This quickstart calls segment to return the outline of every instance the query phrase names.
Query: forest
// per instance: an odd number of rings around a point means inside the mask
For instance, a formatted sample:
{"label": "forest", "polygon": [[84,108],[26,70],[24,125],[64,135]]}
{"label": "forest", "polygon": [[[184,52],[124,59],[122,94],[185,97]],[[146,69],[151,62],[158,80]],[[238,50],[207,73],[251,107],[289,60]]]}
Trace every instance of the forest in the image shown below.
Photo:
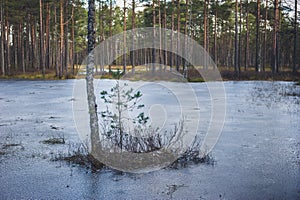
{"label": "forest", "polygon": [[[244,71],[271,72],[275,73],[288,71],[296,74],[299,69],[299,58],[297,54],[300,43],[298,30],[299,26],[298,21],[297,1],[286,0],[282,1],[276,0],[239,1],[225,0],[152,0],[123,0],[121,5],[113,0],[96,0],[95,9],[95,45],[118,33],[136,28],[147,27],[156,27],[170,29],[184,34],[196,40],[211,56],[220,70],[228,70],[237,72]],[[35,73],[42,77],[73,78],[87,54],[87,2],[80,0],[23,0],[15,1],[1,0],[0,11],[1,19],[0,58],[1,74],[4,78],[18,74]],[[159,55],[160,61],[169,66],[175,65],[179,72],[184,62],[178,57],[166,52],[163,56]],[[134,60],[131,52],[120,58],[115,60],[112,65],[128,67],[138,64],[138,55]],[[153,52],[149,50],[145,53],[152,57]]]}

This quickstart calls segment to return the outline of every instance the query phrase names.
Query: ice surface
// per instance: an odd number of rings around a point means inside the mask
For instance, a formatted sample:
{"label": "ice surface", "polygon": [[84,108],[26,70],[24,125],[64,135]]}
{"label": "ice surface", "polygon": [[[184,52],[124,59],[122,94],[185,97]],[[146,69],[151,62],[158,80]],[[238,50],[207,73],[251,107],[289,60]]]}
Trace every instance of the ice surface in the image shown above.
{"label": "ice surface", "polygon": [[[0,153],[0,199],[171,199],[234,199],[300,199],[300,123],[300,107],[299,86],[285,82],[225,82],[227,107],[225,125],[220,138],[212,153],[216,162],[214,166],[202,164],[176,170],[165,169],[145,174],[127,174],[119,175],[109,170],[92,174],[86,169],[61,162],[54,162],[50,161],[52,155],[62,152],[67,153],[70,144],[80,142],[75,126],[72,109],[73,93],[74,79],[63,81],[0,81]],[[205,83],[194,83],[190,85],[195,91],[198,99],[199,107],[194,107],[201,112],[200,130],[205,133],[209,117],[210,106],[209,99]],[[66,145],[45,145],[41,141],[58,135],[63,135],[66,140]],[[164,96],[157,97],[153,94],[154,105]],[[20,144],[16,146],[4,148],[6,144]],[[176,104],[175,99],[169,102]],[[178,110],[174,109],[175,117]],[[104,83],[109,84],[109,80]]]}

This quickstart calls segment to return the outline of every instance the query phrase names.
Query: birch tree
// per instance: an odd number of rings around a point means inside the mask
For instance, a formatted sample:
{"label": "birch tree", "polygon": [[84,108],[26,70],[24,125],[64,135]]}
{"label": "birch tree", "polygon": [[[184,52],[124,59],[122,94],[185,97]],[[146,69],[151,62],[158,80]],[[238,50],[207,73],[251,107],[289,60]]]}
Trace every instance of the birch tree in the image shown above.
{"label": "birch tree", "polygon": [[97,111],[96,98],[94,93],[94,89],[93,80],[94,80],[93,73],[95,63],[94,59],[93,50],[95,41],[94,38],[94,34],[95,12],[95,0],[88,0],[88,60],[86,68],[86,81],[87,91],[88,105],[90,117],[90,121],[91,141],[91,152],[92,154],[96,152],[97,146],[100,145],[99,130]]}

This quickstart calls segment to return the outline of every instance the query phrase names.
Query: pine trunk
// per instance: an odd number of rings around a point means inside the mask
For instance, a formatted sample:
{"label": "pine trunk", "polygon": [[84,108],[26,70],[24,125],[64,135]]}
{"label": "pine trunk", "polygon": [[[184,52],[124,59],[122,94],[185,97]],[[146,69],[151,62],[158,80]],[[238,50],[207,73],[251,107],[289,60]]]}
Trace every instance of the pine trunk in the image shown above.
{"label": "pine trunk", "polygon": [[180,9],[180,0],[177,0],[177,49],[176,64],[176,69],[179,73],[180,62],[180,58],[179,54],[181,46],[180,45],[180,39],[179,35],[180,31],[180,12],[181,14]]}
{"label": "pine trunk", "polygon": [[278,72],[278,45],[277,36],[279,21],[279,13],[278,0],[274,0],[274,19],[273,36],[273,61],[272,72],[274,73]]}
{"label": "pine trunk", "polygon": [[63,74],[64,58],[64,11],[63,7],[64,7],[63,1],[65,0],[60,0],[60,53],[59,58],[60,56],[59,73],[59,78],[62,78]]}
{"label": "pine trunk", "polygon": [[68,39],[69,41],[68,32],[69,27],[68,12],[68,1],[70,0],[66,0],[65,3],[65,12],[64,17],[65,21],[64,23],[65,27],[64,32],[64,62],[65,78],[68,78],[69,74],[68,70],[69,62],[69,43]]}
{"label": "pine trunk", "polygon": [[50,68],[50,9],[49,2],[47,2],[46,7],[46,13],[47,11],[46,20],[45,28],[46,30],[46,44],[45,61],[45,66],[48,68]]}
{"label": "pine trunk", "polygon": [[239,44],[238,37],[238,33],[239,35],[238,28],[238,0],[236,0],[235,3],[235,39],[234,44],[235,42],[234,57],[234,64],[235,72],[239,72],[238,61],[238,45],[239,47],[238,42]]}
{"label": "pine trunk", "polygon": [[56,77],[60,78],[59,61],[59,47],[57,35],[58,31],[57,24],[57,14],[56,9],[57,11],[55,4],[54,7],[54,32],[53,36],[54,40],[54,56],[55,54],[54,60],[56,75]]}
{"label": "pine trunk", "polygon": [[75,57],[75,26],[74,11],[74,5],[72,5],[72,21],[71,36],[72,43],[70,52],[71,56],[70,62],[71,61],[70,65],[72,68],[72,74],[75,75],[75,65],[74,61]]}
{"label": "pine trunk", "polygon": [[[167,6],[166,0],[164,0],[164,13],[163,28],[166,29],[167,29],[167,17],[166,4]],[[164,52],[164,58],[163,56],[164,64],[164,72],[166,69],[168,56],[167,55],[167,51],[165,51]],[[164,29],[163,33],[164,49],[166,50],[167,46],[165,45],[167,45],[166,36],[166,32]]]}
{"label": "pine trunk", "polygon": [[298,1],[296,0],[295,1],[295,9],[294,24],[294,42],[293,57],[293,72],[296,72],[297,70],[297,38],[298,30],[298,26],[297,19],[298,21],[297,12],[298,12],[297,5]]}
{"label": "pine trunk", "polygon": [[249,59],[249,4],[248,0],[247,0],[246,7],[246,33],[245,44],[246,42],[245,47],[245,71],[249,70],[248,69]]}
{"label": "pine trunk", "polygon": [[158,49],[159,55],[158,61],[159,63],[159,70],[162,71],[162,65],[160,64],[164,63],[162,61],[162,42],[161,27],[161,7],[160,0],[158,0],[158,23],[159,39],[159,51]]}
{"label": "pine trunk", "polygon": [[125,75],[126,71],[126,28],[127,30],[126,24],[127,20],[126,22],[126,0],[124,0],[124,4],[123,13],[124,11],[123,16],[124,14],[123,18],[124,17],[123,21],[124,20],[123,41],[123,72]]}
{"label": "pine trunk", "polygon": [[260,42],[261,44],[260,37],[260,0],[257,0],[257,8],[256,25],[256,71],[259,72],[261,71],[261,47],[259,46],[261,46]]}
{"label": "pine trunk", "polygon": [[218,57],[217,53],[218,55],[217,46],[217,32],[218,22],[217,24],[218,18],[218,0],[215,0],[215,5],[216,3],[215,10],[214,26],[214,61],[218,66]]}
{"label": "pine trunk", "polygon": [[[109,20],[109,35],[111,39],[112,37],[112,19],[113,21],[112,10],[113,9],[112,5],[113,7],[112,2],[114,0],[110,0],[109,17],[110,15]],[[113,54],[113,42],[110,42],[109,45],[110,45],[109,49],[110,48],[109,58],[110,60]],[[111,67],[112,63],[109,63],[109,73],[111,73]]]}
{"label": "pine trunk", "polygon": [[43,23],[43,7],[42,0],[40,0],[40,25],[39,23],[40,27],[39,26],[40,30],[40,65],[42,68],[42,73],[44,79],[45,77],[45,69],[44,54],[45,56],[44,51],[44,40]]}
{"label": "pine trunk", "polygon": [[267,27],[268,11],[268,0],[266,0],[265,13],[264,28],[264,42],[263,63],[262,70],[264,71],[266,70],[267,60]]}
{"label": "pine trunk", "polygon": [[152,72],[156,71],[155,70],[156,56],[156,49],[154,48],[155,40],[156,33],[155,28],[156,22],[156,18],[155,14],[156,16],[155,7],[155,0],[153,0],[152,6],[153,22],[153,41],[152,56]]}
{"label": "pine trunk", "polygon": [[5,64],[5,56],[4,52],[5,36],[4,38],[5,33],[4,28],[5,28],[4,21],[4,16],[3,12],[4,12],[3,6],[3,2],[1,1],[0,9],[1,15],[0,13],[1,20],[0,18],[1,22],[1,66],[2,76],[5,76],[6,75]]}
{"label": "pine trunk", "polygon": [[[172,29],[171,34],[171,50],[169,58],[170,58],[170,64],[169,62],[170,66],[170,70],[172,70],[173,66],[173,57],[174,53],[173,55],[174,43],[173,45],[174,41],[174,32],[173,34],[174,28],[174,12],[172,12],[171,17],[171,31]],[[172,8],[174,8],[174,0],[172,0]]]}

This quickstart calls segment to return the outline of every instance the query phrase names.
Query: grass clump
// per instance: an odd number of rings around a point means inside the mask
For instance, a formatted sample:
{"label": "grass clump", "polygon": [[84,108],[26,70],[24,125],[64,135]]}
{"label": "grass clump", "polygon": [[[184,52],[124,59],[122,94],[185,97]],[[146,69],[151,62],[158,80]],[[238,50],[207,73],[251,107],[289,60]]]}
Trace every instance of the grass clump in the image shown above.
{"label": "grass clump", "polygon": [[185,151],[180,157],[169,166],[172,169],[178,169],[185,168],[191,165],[204,164],[214,166],[216,162],[212,155],[210,154],[201,154],[201,153],[197,148],[193,146]]}
{"label": "grass clump", "polygon": [[76,165],[87,168],[92,170],[92,172],[96,172],[104,167],[104,164],[103,164],[93,157],[88,151],[86,147],[81,143],[69,143],[69,147],[68,152],[67,154],[62,153],[54,154],[52,156],[51,161],[64,161],[68,163],[70,165]]}

